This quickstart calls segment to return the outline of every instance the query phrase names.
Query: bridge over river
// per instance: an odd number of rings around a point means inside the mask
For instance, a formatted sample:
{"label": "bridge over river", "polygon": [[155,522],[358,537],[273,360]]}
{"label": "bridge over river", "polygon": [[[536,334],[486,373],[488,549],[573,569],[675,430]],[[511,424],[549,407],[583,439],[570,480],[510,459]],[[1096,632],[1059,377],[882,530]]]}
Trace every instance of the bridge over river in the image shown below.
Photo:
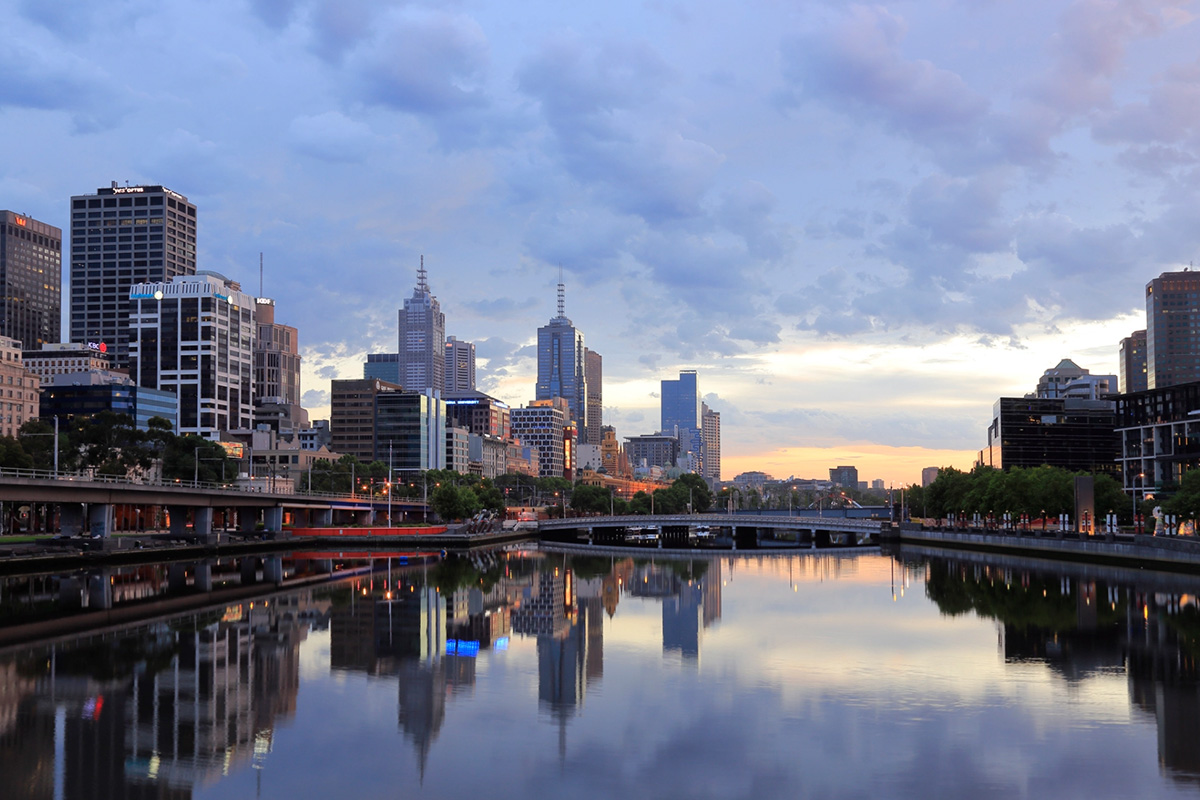
{"label": "bridge over river", "polygon": [[260,525],[267,531],[281,531],[286,511],[297,525],[318,527],[369,525],[391,513],[393,519],[422,518],[428,513],[425,502],[374,496],[295,492],[290,482],[265,480],[243,484],[219,484],[189,481],[139,482],[121,478],[87,474],[58,474],[29,470],[0,469],[0,502],[7,504],[44,504],[56,508],[61,532],[70,536],[86,532],[104,539],[115,530],[114,509],[122,506],[139,512],[153,508],[167,508],[172,533],[202,537],[214,532],[214,512],[222,515],[225,526],[234,520],[236,529],[250,532]]}
{"label": "bridge over river", "polygon": [[742,549],[776,546],[798,546],[821,547],[836,545],[844,546],[878,542],[883,528],[891,526],[891,520],[812,516],[755,516],[736,514],[678,514],[674,515],[639,515],[573,518],[544,520],[538,523],[539,536],[547,541],[618,546],[667,547],[716,546],[724,545]]}

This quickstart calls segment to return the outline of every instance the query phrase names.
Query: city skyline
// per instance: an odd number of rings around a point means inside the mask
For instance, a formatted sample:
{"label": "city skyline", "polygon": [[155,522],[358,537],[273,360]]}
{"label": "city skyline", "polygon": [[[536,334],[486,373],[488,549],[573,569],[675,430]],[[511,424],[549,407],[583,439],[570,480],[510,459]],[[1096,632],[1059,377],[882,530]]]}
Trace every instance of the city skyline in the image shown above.
{"label": "city skyline", "polygon": [[[1194,4],[1068,2],[918,6],[666,6],[423,8],[398,3],[256,2],[193,7],[133,7],[111,15],[81,4],[74,12],[0,0],[12,46],[0,56],[11,79],[0,92],[0,139],[13,157],[0,175],[0,206],[68,231],[70,198],[116,183],[168,186],[198,208],[196,265],[250,285],[263,252],[265,293],[301,335],[306,409],[326,417],[331,379],[359,379],[366,354],[393,352],[396,318],[422,253],[451,331],[476,345],[481,389],[516,407],[535,397],[537,327],[550,317],[559,268],[573,298],[571,318],[604,360],[604,420],[625,436],[655,429],[660,380],[692,368],[703,374],[707,405],[722,414],[724,476],[750,470],[817,478],[839,463],[894,484],[915,482],[926,465],[968,467],[982,445],[994,400],[1033,391],[1041,372],[1067,358],[1097,374],[1117,374],[1120,342],[1145,326],[1144,285],[1163,272],[1182,270],[1200,254]],[[151,56],[172,69],[145,70]]]}

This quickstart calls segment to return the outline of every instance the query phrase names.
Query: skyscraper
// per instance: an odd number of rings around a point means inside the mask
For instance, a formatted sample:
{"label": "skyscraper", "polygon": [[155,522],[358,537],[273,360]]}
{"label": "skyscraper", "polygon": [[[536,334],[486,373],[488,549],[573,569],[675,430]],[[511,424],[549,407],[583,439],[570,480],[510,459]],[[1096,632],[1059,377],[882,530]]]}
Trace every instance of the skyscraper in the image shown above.
{"label": "skyscraper", "polygon": [[1146,337],[1147,389],[1162,388],[1200,380],[1200,273],[1186,270],[1181,272],[1167,272],[1152,280],[1146,286]]}
{"label": "skyscraper", "polygon": [[702,436],[704,447],[703,477],[713,484],[721,480],[721,440],[720,413],[710,409],[706,404],[702,403]]}
{"label": "skyscraper", "polygon": [[62,233],[59,228],[10,211],[0,211],[0,285],[3,301],[0,305],[0,335],[16,339],[26,351],[39,349],[43,344],[61,342],[61,267]]}
{"label": "skyscraper", "polygon": [[444,388],[446,392],[470,392],[475,390],[476,384],[475,343],[460,340],[453,336],[446,338],[445,347],[445,383]]}
{"label": "skyscraper", "polygon": [[430,292],[422,256],[418,274],[418,281],[411,298],[405,300],[403,309],[399,313],[399,376],[401,384],[406,390],[422,392],[429,388],[440,392],[444,390],[445,378],[445,317],[436,298]]}
{"label": "skyscraper", "polygon": [[257,333],[254,350],[254,392],[257,422],[274,422],[273,426],[276,430],[291,431],[307,426],[308,414],[301,406],[301,357],[298,346],[298,332],[296,327],[275,323],[275,300],[256,297],[255,314]]}
{"label": "skyscraper", "polygon": [[162,186],[118,186],[114,181],[110,188],[101,188],[93,195],[79,195],[71,198],[70,299],[70,340],[76,343],[105,342],[117,368],[129,367],[129,317],[136,303],[129,297],[133,284],[169,283],[174,277],[196,273],[196,208],[187,198]]}
{"label": "skyscraper", "polygon": [[673,428],[696,430],[701,429],[701,398],[698,386],[698,376],[696,370],[681,370],[677,380],[661,380],[661,430],[669,431]]}
{"label": "skyscraper", "polygon": [[587,406],[588,391],[585,370],[585,351],[584,336],[565,315],[565,286],[560,282],[558,286],[557,316],[538,329],[538,374],[535,396],[537,400],[547,400],[559,397],[566,399],[571,414],[579,430],[586,430],[588,425]]}
{"label": "skyscraper", "polygon": [[587,385],[587,427],[582,430],[584,443],[599,447],[603,440],[602,356],[591,349],[585,348],[585,377]]}
{"label": "skyscraper", "polygon": [[1146,352],[1147,336],[1147,330],[1137,330],[1121,341],[1119,357],[1119,390],[1121,394],[1125,394],[1147,390],[1147,356]]}

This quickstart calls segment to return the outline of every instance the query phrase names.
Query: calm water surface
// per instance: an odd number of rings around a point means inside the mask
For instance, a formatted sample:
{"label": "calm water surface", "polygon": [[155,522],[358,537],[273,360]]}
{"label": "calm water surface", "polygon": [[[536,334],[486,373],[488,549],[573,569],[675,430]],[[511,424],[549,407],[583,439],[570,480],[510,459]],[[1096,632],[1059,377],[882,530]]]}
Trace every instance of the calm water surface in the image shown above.
{"label": "calm water surface", "polygon": [[[274,594],[95,635],[0,652],[0,798],[228,798],[423,797],[440,798],[1143,797],[1200,796],[1200,694],[1196,666],[1199,581],[1195,578],[959,556],[948,559],[907,550],[895,557],[876,552],[679,560],[568,556],[544,552],[501,553],[410,567],[380,563],[376,572],[334,585]],[[21,598],[11,583],[2,602]]]}

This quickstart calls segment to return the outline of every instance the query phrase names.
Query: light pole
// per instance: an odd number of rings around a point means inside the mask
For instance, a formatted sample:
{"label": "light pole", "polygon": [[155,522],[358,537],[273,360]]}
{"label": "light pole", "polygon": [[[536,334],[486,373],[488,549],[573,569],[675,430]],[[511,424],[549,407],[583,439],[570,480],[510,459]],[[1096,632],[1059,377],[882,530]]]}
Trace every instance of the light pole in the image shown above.
{"label": "light pole", "polygon": [[52,477],[57,479],[59,471],[59,419],[57,415],[53,417],[54,427],[53,433],[19,433],[20,436],[53,436],[53,449],[52,462],[53,466]]}
{"label": "light pole", "polygon": [[198,487],[198,478],[199,458],[198,454],[203,447],[194,447],[194,474],[193,487]]}
{"label": "light pole", "polygon": [[392,528],[392,499],[391,490],[393,475],[393,443],[389,441],[388,480],[386,486],[388,503],[387,510],[387,515],[388,527]]}

